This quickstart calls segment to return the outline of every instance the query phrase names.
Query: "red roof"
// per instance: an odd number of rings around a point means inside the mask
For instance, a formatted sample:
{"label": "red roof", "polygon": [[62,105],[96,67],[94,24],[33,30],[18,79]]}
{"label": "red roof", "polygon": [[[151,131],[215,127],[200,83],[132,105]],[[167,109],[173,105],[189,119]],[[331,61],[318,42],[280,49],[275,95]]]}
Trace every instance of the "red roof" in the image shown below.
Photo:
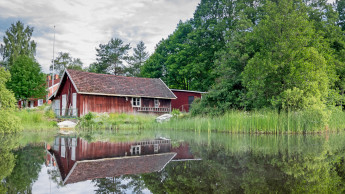
{"label": "red roof", "polygon": [[120,76],[105,74],[100,74],[68,69],[66,72],[70,77],[78,92],[79,93],[104,95],[119,96],[149,97],[156,98],[176,99],[176,97],[161,79],[153,78],[148,78],[130,77]]}
{"label": "red roof", "polygon": [[113,177],[122,175],[147,173],[160,171],[175,157],[176,153],[162,153],[164,154],[159,154],[139,156],[120,157],[116,158],[95,160],[77,161],[74,165],[72,169],[64,180],[64,184],[76,183],[81,181],[90,180],[98,178]]}

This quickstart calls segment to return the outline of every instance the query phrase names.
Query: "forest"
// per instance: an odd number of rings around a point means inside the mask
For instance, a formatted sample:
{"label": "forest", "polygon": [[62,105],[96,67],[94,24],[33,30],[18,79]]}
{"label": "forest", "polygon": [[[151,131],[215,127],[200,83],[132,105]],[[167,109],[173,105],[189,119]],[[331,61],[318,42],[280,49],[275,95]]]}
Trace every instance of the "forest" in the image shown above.
{"label": "forest", "polygon": [[155,51],[145,63],[142,68],[142,76],[149,77],[160,77],[172,88],[205,91],[209,92],[200,103],[193,106],[193,113],[217,115],[225,113],[230,109],[250,110],[267,108],[282,111],[292,111],[310,109],[322,110],[328,107],[343,106],[344,100],[344,83],[345,57],[344,53],[345,1],[338,0],[331,4],[324,0],[281,0],[277,1],[259,0],[210,0],[202,0],[191,19],[185,22],[180,22],[174,32],[166,39],[161,40]]}

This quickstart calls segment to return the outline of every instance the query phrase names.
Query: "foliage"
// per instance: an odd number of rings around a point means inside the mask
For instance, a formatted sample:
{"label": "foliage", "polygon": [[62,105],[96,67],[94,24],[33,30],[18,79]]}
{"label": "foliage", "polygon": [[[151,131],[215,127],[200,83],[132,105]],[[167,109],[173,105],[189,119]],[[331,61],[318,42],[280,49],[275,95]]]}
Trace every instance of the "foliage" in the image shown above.
{"label": "foliage", "polygon": [[22,129],[20,125],[19,120],[16,116],[13,115],[13,111],[15,110],[15,105],[16,101],[12,92],[6,88],[5,84],[10,78],[10,73],[3,68],[4,67],[0,67],[0,119],[0,134],[5,133],[20,131]]}
{"label": "foliage", "polygon": [[152,123],[154,123],[155,116],[151,115],[141,114],[136,114],[114,113],[97,113],[89,112],[89,113],[80,118],[80,124],[77,126],[81,129],[135,129],[148,128],[150,127]]}
{"label": "foliage", "polygon": [[[324,99],[328,92],[329,82],[327,71],[327,63],[321,52],[315,48],[324,48],[320,43],[320,37],[314,32],[312,23],[309,20],[306,6],[302,3],[295,3],[292,1],[285,0],[278,3],[267,3],[264,9],[267,14],[254,29],[251,37],[259,46],[259,50],[248,62],[243,72],[243,84],[248,90],[247,96],[250,103],[256,108],[266,107],[280,99],[284,92],[295,87],[299,88],[303,94],[304,101],[310,102],[302,105],[310,106],[314,104],[318,104],[323,103]],[[306,107],[295,107],[300,110]]]}
{"label": "foliage", "polygon": [[26,26],[25,28],[24,24],[20,21],[18,21],[14,24],[13,25],[12,23],[10,28],[6,30],[5,35],[3,39],[4,44],[0,44],[0,53],[3,57],[3,59],[6,63],[4,64],[7,64],[7,68],[11,68],[11,67],[16,60],[20,55],[25,55],[33,58],[35,54],[36,50],[36,44],[31,38],[33,31],[33,27]]}
{"label": "foliage", "polygon": [[108,73],[116,75],[120,75],[124,74],[124,61],[128,60],[128,51],[130,48],[130,44],[124,44],[122,40],[118,38],[113,38],[106,44],[101,44],[100,43],[99,48],[96,48],[97,56],[96,61],[97,59],[97,63],[92,64],[91,68],[88,69],[94,71],[92,72],[101,73]]}
{"label": "foliage", "polygon": [[51,129],[56,129],[57,124],[55,120],[55,114],[48,110],[47,111],[38,109],[20,109],[22,110],[17,110],[14,115],[19,118],[21,125],[26,131],[31,130],[39,130],[46,129],[44,130]]}
{"label": "foliage", "polygon": [[44,158],[45,152],[43,147],[26,146],[25,147],[13,152],[16,158],[16,162],[13,171],[10,176],[5,179],[5,185],[9,193],[31,193],[32,184],[38,179],[38,175],[44,162]]}
{"label": "foliage", "polygon": [[181,113],[179,109],[173,109],[171,113],[173,116],[174,117],[178,117]]}
{"label": "foliage", "polygon": [[141,72],[141,69],[144,63],[147,59],[149,55],[150,54],[146,51],[146,47],[143,41],[140,41],[137,45],[133,50],[134,51],[133,56],[129,57],[129,67],[126,68],[126,73],[130,76],[136,77],[140,76]]}
{"label": "foliage", "polygon": [[41,66],[32,58],[27,56],[21,55],[23,56],[19,56],[11,67],[10,70],[12,76],[10,81],[7,84],[8,88],[12,90],[15,94],[15,98],[25,100],[29,98],[39,98],[46,95],[46,79],[44,73],[41,72]]}
{"label": "foliage", "polygon": [[15,108],[16,100],[12,91],[8,90],[6,87],[6,81],[7,83],[11,76],[9,72],[2,67],[0,67],[0,110],[14,110]]}
{"label": "foliage", "polygon": [[281,134],[282,133],[311,133],[331,131],[338,131],[343,130],[344,126],[345,113],[337,108],[335,110],[327,109],[324,107],[315,105],[305,110],[281,112],[271,110],[247,111],[231,110],[220,116],[213,117],[209,116],[200,116],[172,119],[168,122],[152,126],[152,128],[163,129],[187,130],[198,131],[206,131],[211,132],[211,131],[235,133]]}
{"label": "foliage", "polygon": [[[72,58],[72,57],[69,53],[65,52],[59,52],[58,56],[54,59],[54,72],[57,74],[61,77],[65,69],[72,69],[79,70],[83,70],[83,65],[82,61],[78,58]],[[52,72],[53,66],[53,65],[50,65],[50,69]]]}
{"label": "foliage", "polygon": [[343,30],[345,30],[345,1],[343,0],[336,0],[335,3],[336,7],[336,11],[337,11],[339,15],[339,19],[338,24],[342,29]]}

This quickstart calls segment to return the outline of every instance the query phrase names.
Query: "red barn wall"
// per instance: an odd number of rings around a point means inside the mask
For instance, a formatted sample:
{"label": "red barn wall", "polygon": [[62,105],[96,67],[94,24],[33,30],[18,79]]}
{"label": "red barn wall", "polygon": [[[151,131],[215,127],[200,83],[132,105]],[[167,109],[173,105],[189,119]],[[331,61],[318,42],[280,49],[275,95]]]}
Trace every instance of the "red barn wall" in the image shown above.
{"label": "red barn wall", "polygon": [[174,109],[179,109],[180,111],[189,112],[189,108],[188,99],[189,96],[194,96],[194,99],[199,98],[201,98],[201,93],[185,91],[172,91],[175,95],[178,98],[176,99],[171,100],[171,108]]}
{"label": "red barn wall", "polygon": [[[62,104],[62,95],[66,95],[67,102],[66,108],[68,108],[71,103],[72,105],[72,99],[73,93],[77,93],[77,92],[72,83],[69,77],[67,76],[66,75],[66,79],[64,79],[61,85],[62,85],[62,89],[61,87],[59,92],[58,90],[58,94],[55,99],[61,100],[60,101],[60,112],[61,114]],[[78,112],[79,114],[78,99],[78,94],[77,96],[77,104]]]}
{"label": "red barn wall", "polygon": [[78,98],[79,104],[78,109],[80,110],[79,115],[82,116],[88,113],[88,112],[92,112],[105,113],[103,112],[112,113],[116,112],[121,113],[125,113],[123,112],[129,113],[133,112],[133,110],[131,102],[131,98],[128,97],[126,101],[126,97],[109,96],[105,96],[87,95],[83,94]]}

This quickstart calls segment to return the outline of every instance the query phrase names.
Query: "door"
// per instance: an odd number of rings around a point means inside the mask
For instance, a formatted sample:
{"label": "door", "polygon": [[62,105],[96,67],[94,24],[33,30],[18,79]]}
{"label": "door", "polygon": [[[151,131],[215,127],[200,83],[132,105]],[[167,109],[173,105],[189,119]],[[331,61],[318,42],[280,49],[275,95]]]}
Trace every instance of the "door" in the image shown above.
{"label": "door", "polygon": [[61,100],[58,99],[54,100],[54,111],[56,115],[61,116],[60,105],[60,101]]}
{"label": "door", "polygon": [[72,110],[73,116],[77,116],[77,93],[73,93],[72,98],[72,104],[73,112]]}
{"label": "door", "polygon": [[66,95],[62,95],[62,105],[61,112],[61,116],[65,116],[66,110],[66,106],[67,102],[66,99]]}
{"label": "door", "polygon": [[33,108],[34,106],[34,101],[30,101],[30,108]]}

